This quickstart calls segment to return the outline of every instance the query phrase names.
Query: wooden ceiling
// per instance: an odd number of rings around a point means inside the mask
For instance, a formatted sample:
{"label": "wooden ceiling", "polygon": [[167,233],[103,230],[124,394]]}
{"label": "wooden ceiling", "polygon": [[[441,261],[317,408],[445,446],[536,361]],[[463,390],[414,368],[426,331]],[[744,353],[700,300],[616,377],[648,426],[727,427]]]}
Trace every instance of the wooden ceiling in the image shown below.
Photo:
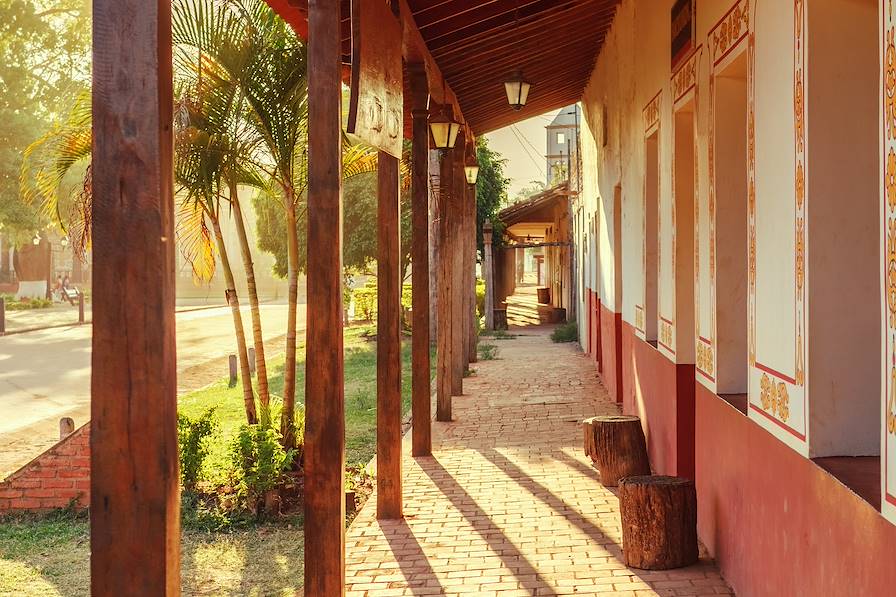
{"label": "wooden ceiling", "polygon": [[[478,135],[572,104],[581,98],[614,17],[618,0],[399,0],[403,10],[408,10],[446,85],[454,95],[465,120]],[[267,0],[303,37],[307,37],[307,0]],[[532,85],[527,105],[520,111],[515,111],[508,105],[503,83],[518,68]],[[345,15],[343,26],[343,54],[346,61],[350,55],[349,0],[342,0]],[[431,101],[439,103],[443,100],[435,90]],[[433,82],[431,88],[442,89],[442,82]]]}
{"label": "wooden ceiling", "polygon": [[[465,118],[478,135],[577,102],[581,97],[614,16],[617,0],[409,0],[408,5],[424,40],[447,82],[456,95]],[[517,113],[508,106],[503,83],[518,67],[532,85],[527,106]]]}

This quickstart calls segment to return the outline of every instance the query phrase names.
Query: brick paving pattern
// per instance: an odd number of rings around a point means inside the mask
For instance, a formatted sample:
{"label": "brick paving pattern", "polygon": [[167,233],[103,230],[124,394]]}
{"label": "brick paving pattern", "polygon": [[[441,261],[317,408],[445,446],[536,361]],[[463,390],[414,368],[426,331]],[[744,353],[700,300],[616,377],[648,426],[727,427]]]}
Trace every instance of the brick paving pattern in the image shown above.
{"label": "brick paving pattern", "polygon": [[534,595],[692,596],[733,594],[709,559],[684,569],[652,572],[627,568],[622,562],[618,499],[599,484],[597,472],[583,455],[580,419],[619,411],[597,379],[593,364],[572,345],[551,344],[545,329],[527,329],[516,339],[491,341],[499,347],[498,359],[473,364],[476,374],[464,381],[465,396],[454,398],[454,423],[434,423],[434,457],[404,460],[405,520],[377,522],[375,496],[371,497],[347,533],[347,594],[351,596],[448,595],[504,597]]}

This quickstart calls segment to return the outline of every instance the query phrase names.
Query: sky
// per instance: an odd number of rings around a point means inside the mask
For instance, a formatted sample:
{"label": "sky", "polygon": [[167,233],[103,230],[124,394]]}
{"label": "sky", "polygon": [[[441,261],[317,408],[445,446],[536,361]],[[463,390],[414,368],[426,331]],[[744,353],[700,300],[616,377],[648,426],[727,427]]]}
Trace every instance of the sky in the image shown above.
{"label": "sky", "polygon": [[512,201],[520,190],[534,180],[546,182],[546,160],[547,140],[545,128],[561,110],[554,110],[543,115],[528,119],[514,125],[486,134],[490,148],[502,154],[507,161],[504,174],[511,179],[508,195]]}

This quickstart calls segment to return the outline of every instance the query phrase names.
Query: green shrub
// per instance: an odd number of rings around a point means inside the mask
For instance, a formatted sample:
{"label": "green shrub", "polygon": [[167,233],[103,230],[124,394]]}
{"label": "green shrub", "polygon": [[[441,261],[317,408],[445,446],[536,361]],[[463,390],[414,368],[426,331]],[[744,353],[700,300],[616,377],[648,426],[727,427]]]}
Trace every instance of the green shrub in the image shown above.
{"label": "green shrub", "polygon": [[32,298],[24,297],[20,300],[13,295],[6,294],[2,296],[5,302],[5,308],[9,311],[19,311],[39,309],[49,308],[53,305],[52,301],[44,298]]}
{"label": "green shrub", "polygon": [[[366,282],[364,286],[352,290],[351,295],[355,305],[355,319],[372,322],[376,321],[377,309],[377,282],[376,278],[371,278]],[[410,310],[412,306],[412,288],[410,284],[405,284],[402,288],[401,305],[404,312]]]}
{"label": "green shrub", "polygon": [[485,281],[477,277],[476,284],[476,296],[477,312],[481,318],[485,315],[485,294],[486,292]]}
{"label": "green shrub", "polygon": [[215,408],[211,407],[194,419],[178,412],[177,424],[181,482],[184,489],[188,492],[193,492],[200,478],[203,464],[209,453],[209,441],[211,437],[218,428],[218,424],[214,414]]}
{"label": "green shrub", "polygon": [[556,343],[574,342],[578,340],[578,328],[576,320],[573,320],[560,325],[551,333],[551,340]]}
{"label": "green shrub", "polygon": [[483,361],[496,360],[498,352],[498,348],[496,345],[487,343],[480,343],[477,347],[478,352],[479,356],[479,360]]}
{"label": "green shrub", "polygon": [[285,451],[282,445],[280,433],[274,426],[257,425],[242,425],[231,443],[231,458],[238,496],[245,501],[251,510],[255,510],[258,502],[267,492],[278,487],[284,479],[285,473],[291,467],[295,454],[293,450]]}

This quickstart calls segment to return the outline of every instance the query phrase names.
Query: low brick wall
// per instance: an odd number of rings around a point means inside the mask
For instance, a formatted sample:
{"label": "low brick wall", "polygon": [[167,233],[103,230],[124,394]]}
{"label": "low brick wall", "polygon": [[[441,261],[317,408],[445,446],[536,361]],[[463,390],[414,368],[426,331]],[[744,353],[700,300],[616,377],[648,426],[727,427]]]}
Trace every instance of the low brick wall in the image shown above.
{"label": "low brick wall", "polygon": [[15,511],[46,511],[66,507],[74,500],[78,508],[89,508],[90,494],[90,426],[88,422],[0,483],[0,513]]}

